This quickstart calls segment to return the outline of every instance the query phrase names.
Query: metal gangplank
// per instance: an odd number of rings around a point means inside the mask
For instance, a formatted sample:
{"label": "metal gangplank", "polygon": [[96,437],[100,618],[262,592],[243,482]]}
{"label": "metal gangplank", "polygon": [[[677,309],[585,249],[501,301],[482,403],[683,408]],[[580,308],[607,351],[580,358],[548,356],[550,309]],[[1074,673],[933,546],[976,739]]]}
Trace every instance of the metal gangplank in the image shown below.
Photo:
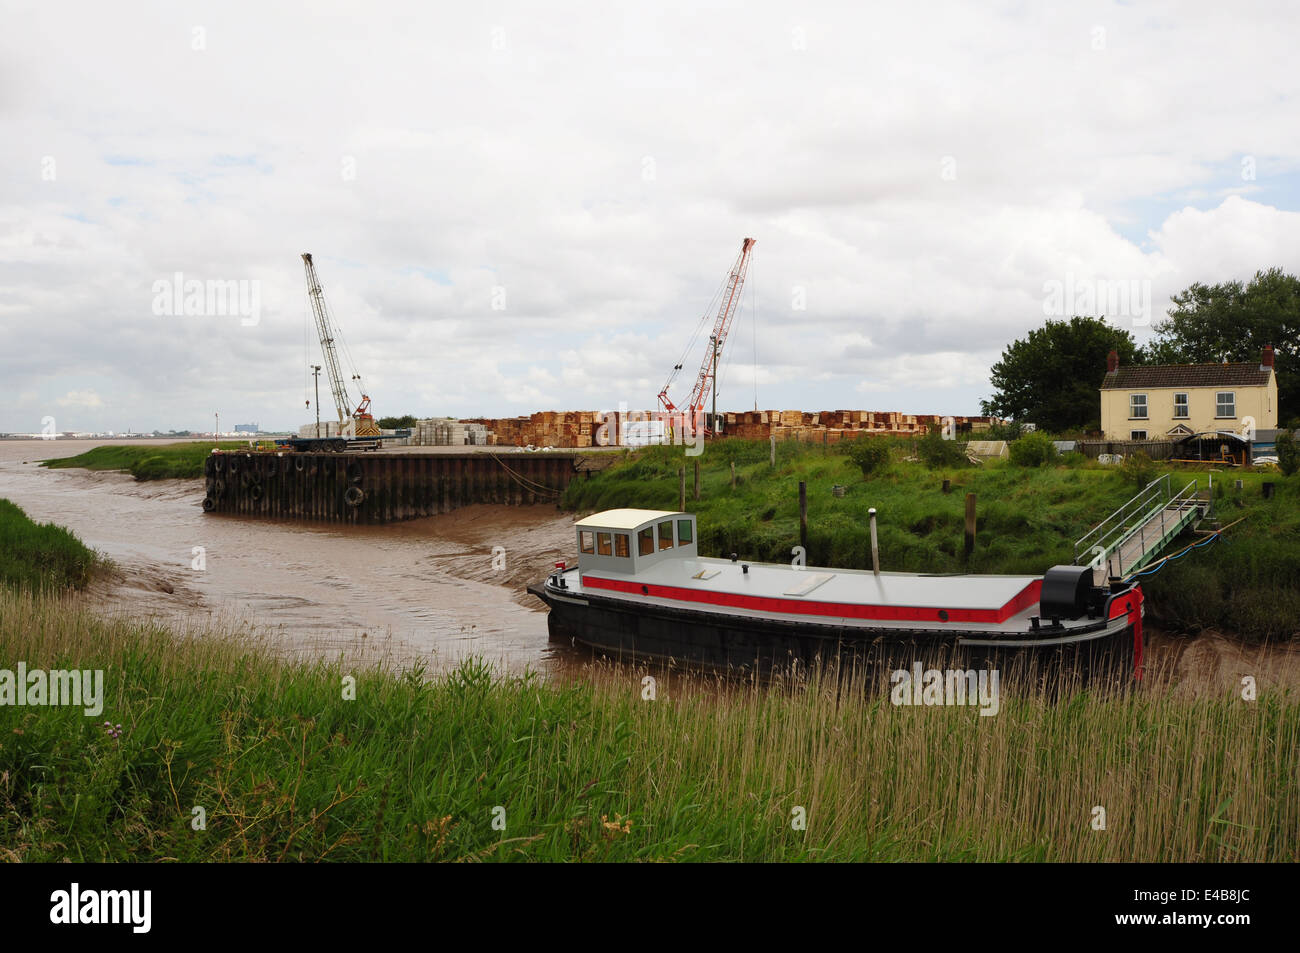
{"label": "metal gangplank", "polygon": [[1176,493],[1173,489],[1171,473],[1155,480],[1076,542],[1074,548],[1076,565],[1092,564],[1096,585],[1104,585],[1108,578],[1126,578],[1150,562],[1176,537],[1188,527],[1198,524],[1209,513],[1213,495],[1207,492],[1204,497],[1198,491],[1198,483],[1194,479]]}

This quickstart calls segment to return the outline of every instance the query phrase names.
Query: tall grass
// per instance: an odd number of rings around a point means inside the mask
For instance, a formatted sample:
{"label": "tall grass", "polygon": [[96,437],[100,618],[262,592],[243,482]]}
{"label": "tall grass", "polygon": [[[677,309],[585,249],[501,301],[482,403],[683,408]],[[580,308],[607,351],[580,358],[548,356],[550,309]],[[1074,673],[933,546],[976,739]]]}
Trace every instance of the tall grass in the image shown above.
{"label": "tall grass", "polygon": [[[215,446],[211,443],[200,441],[188,441],[162,445],[102,445],[75,456],[43,461],[42,465],[50,469],[71,468],[82,468],[90,470],[126,470],[139,481],[173,478],[197,478],[203,475],[204,462]],[[223,449],[247,449],[247,442],[226,442],[219,445]]]}
{"label": "tall grass", "polygon": [[29,518],[22,509],[7,499],[0,499],[0,585],[36,591],[45,589],[55,591],[68,587],[81,588],[89,582],[99,560],[95,553],[89,549],[70,531],[57,525],[37,523]]}
{"label": "tall grass", "polygon": [[[499,676],[472,662],[445,678],[427,682],[418,671],[352,670],[279,658],[263,643],[212,629],[173,634],[149,624],[96,618],[72,602],[0,591],[0,644],[4,658],[40,668],[104,668],[108,699],[102,716],[88,719],[79,709],[0,707],[0,853],[10,860],[699,860],[1300,861],[1300,800],[1292,794],[1300,763],[1300,705],[1268,684],[1253,703],[1232,696],[1197,698],[1150,689],[1122,694],[1004,695],[999,715],[982,718],[973,707],[895,708],[876,686],[813,678],[765,687],[661,672],[656,700],[643,700],[640,670],[598,669],[568,684]],[[355,701],[343,698],[344,676],[356,675]],[[104,731],[104,720],[124,728],[118,739]],[[1105,830],[1093,829],[1098,807],[1105,810]],[[196,807],[203,809],[207,828],[196,830]]]}

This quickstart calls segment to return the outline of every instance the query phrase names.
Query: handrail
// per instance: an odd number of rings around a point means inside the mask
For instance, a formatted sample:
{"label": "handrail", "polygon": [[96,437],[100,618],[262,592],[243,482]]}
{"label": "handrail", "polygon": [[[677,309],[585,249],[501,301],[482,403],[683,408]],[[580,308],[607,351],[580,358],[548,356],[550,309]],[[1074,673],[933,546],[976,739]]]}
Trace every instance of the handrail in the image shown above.
{"label": "handrail", "polygon": [[[1166,474],[1153,480],[1118,509],[1074,543],[1074,562],[1078,564],[1081,550],[1092,553],[1099,545],[1104,551],[1112,548],[1103,542],[1108,535],[1123,532],[1127,526],[1127,519],[1138,509],[1144,511],[1155,508],[1151,505],[1160,494],[1152,492],[1163,484],[1163,497],[1162,504],[1167,502],[1172,496],[1169,486],[1172,474]],[[1088,543],[1094,535],[1098,540],[1094,543]],[[1117,521],[1119,525],[1111,525]]]}
{"label": "handrail", "polygon": [[[1142,542],[1141,552],[1135,565],[1148,554],[1145,543],[1145,530],[1159,515],[1160,521],[1160,540],[1166,535],[1166,525],[1165,514],[1175,508],[1181,511],[1197,489],[1197,480],[1192,480],[1164,503],[1158,512],[1153,509],[1148,516],[1121,538],[1113,547],[1113,551],[1120,553],[1121,562],[1115,575],[1125,576],[1125,568],[1122,563],[1123,546],[1137,534]],[[1180,516],[1175,522],[1180,522],[1186,517]]]}

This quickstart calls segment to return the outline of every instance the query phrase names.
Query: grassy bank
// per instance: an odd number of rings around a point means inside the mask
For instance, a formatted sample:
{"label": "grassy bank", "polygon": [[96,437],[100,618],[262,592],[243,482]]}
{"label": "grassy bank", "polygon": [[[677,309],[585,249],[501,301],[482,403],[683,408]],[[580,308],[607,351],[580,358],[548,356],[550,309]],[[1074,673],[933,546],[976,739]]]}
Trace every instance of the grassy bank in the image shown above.
{"label": "grassy bank", "polygon": [[[768,443],[732,439],[713,444],[698,458],[685,457],[681,447],[652,447],[629,454],[617,465],[571,484],[562,501],[568,509],[587,511],[624,506],[677,509],[680,466],[687,466],[687,508],[699,515],[701,551],[714,556],[735,552],[755,561],[787,562],[799,538],[797,482],[808,486],[808,564],[856,568],[870,567],[869,507],[877,508],[882,568],[898,571],[1040,573],[1052,565],[1074,561],[1073,542],[1132,496],[1137,487],[1115,470],[1075,456],[1057,466],[1017,467],[1003,462],[938,471],[908,460],[911,441],[891,441],[891,461],[869,478],[837,449],[797,443],[779,443],[776,467],[770,466]],[[1215,626],[1254,639],[1288,639],[1300,632],[1300,480],[1249,471],[1215,473],[1218,510],[1225,522],[1245,518],[1219,541],[1172,563],[1144,580],[1154,614],[1172,628],[1192,631]],[[964,505],[966,492],[977,494],[978,528],[975,551],[968,559],[964,552]],[[1179,472],[1175,483],[1208,479],[1204,470]],[[701,500],[693,499],[694,460],[701,465]],[[1272,501],[1262,499],[1261,482],[1273,481],[1278,489]],[[835,483],[847,487],[842,499],[831,494]],[[1228,489],[1238,477],[1245,483],[1243,491]],[[731,487],[731,463],[735,462],[737,486]],[[951,493],[941,492],[944,478],[951,479]]]}
{"label": "grassy bank", "polygon": [[[1300,706],[1265,687],[1256,702],[1137,693],[1106,699],[1083,693],[1066,700],[1005,696],[995,718],[961,707],[897,708],[875,691],[836,691],[824,684],[719,690],[713,682],[663,676],[655,701],[642,701],[640,673],[600,673],[570,686],[496,677],[472,665],[429,683],[416,673],[346,672],[334,665],[285,662],[257,643],[209,631],[174,636],[150,624],[96,618],[69,602],[0,591],[0,654],[30,667],[104,669],[103,713],[87,718],[79,708],[0,708],[0,853],[12,860],[696,860],[1300,860],[1300,802],[1290,794],[1300,766]],[[347,674],[356,675],[355,701],[343,699]],[[1106,809],[1106,830],[1092,829],[1096,806]],[[206,828],[195,830],[196,806],[203,809]],[[791,824],[802,807],[807,830]]]}
{"label": "grassy bank", "polygon": [[34,591],[85,587],[99,563],[98,557],[67,529],[51,524],[36,523],[28,517],[20,507],[5,499],[0,499],[0,585]]}
{"label": "grassy bank", "polygon": [[[106,445],[97,447],[76,456],[43,461],[42,466],[53,469],[80,468],[91,470],[121,470],[129,472],[139,481],[172,478],[197,478],[203,475],[204,462],[215,444],[198,441],[149,446],[131,445]],[[222,449],[247,449],[247,442],[225,442],[220,445]]]}

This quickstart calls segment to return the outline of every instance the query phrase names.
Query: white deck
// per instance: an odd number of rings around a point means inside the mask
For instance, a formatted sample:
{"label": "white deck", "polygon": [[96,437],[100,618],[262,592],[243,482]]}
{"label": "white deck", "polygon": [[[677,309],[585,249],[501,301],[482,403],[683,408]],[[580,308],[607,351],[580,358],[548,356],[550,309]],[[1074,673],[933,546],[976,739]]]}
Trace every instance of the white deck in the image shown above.
{"label": "white deck", "polygon": [[[695,592],[777,599],[790,603],[821,603],[933,610],[934,616],[922,620],[873,619],[824,613],[812,614],[796,611],[762,612],[764,618],[870,627],[927,628],[939,629],[950,626],[964,630],[996,632],[1025,631],[1031,616],[1039,613],[1037,601],[1002,622],[938,621],[938,609],[997,612],[1042,577],[1019,575],[921,575],[906,573],[882,573],[878,576],[869,571],[811,567],[800,569],[782,565],[750,563],[746,574],[741,562],[705,557],[665,560],[636,574],[602,571],[586,573],[591,577],[649,586],[670,586]],[[754,615],[753,608],[717,604],[693,598],[673,598],[592,587],[590,593],[650,604],[672,605],[725,614]],[[580,597],[584,591],[578,570],[570,569],[564,574],[571,595]],[[708,578],[692,578],[699,572]]]}

